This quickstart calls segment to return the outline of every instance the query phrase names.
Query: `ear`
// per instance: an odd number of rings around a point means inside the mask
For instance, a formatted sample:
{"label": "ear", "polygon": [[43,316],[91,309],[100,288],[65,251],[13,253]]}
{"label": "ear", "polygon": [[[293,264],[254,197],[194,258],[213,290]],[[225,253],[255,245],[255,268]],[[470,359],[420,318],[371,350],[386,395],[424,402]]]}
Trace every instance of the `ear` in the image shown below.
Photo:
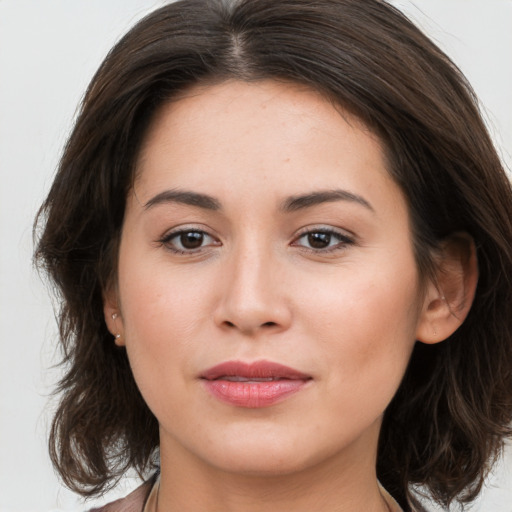
{"label": "ear", "polygon": [[435,282],[429,281],[416,334],[416,339],[424,343],[433,344],[444,340],[454,333],[464,321],[471,307],[474,297],[478,280],[478,268],[475,244],[472,237],[464,233],[457,233],[452,235],[444,241],[437,259],[437,269]]}
{"label": "ear", "polygon": [[119,306],[118,295],[115,286],[111,286],[103,295],[103,304],[104,318],[109,332],[113,335],[115,344],[119,346],[125,346],[124,335],[124,329],[123,320]]}

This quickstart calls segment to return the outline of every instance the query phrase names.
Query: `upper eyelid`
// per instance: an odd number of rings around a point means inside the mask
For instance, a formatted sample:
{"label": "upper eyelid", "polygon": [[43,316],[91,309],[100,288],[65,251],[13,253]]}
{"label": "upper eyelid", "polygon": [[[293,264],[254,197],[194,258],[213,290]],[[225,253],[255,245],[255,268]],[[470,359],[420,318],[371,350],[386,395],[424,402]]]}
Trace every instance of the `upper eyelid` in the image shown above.
{"label": "upper eyelid", "polygon": [[[292,236],[297,237],[313,232],[327,232],[350,238],[357,238],[357,236],[352,232],[346,229],[325,225],[315,225],[313,226],[307,226],[300,229]],[[192,225],[181,225],[168,230],[159,238],[165,238],[188,231],[191,232],[195,231],[204,233],[214,238],[218,238],[213,235],[209,229],[202,226]]]}
{"label": "upper eyelid", "polygon": [[205,234],[209,236],[214,239],[218,239],[209,230],[203,227],[193,226],[189,226],[185,225],[183,226],[179,226],[168,230],[158,239],[163,240],[167,240],[173,237],[182,233],[191,232],[200,232]]}
{"label": "upper eyelid", "polygon": [[342,237],[350,239],[354,241],[357,239],[356,234],[346,229],[344,229],[326,225],[319,225],[315,226],[309,226],[305,227],[300,230],[295,234],[295,239],[305,235],[309,233],[320,232],[326,232],[332,234],[338,235]]}

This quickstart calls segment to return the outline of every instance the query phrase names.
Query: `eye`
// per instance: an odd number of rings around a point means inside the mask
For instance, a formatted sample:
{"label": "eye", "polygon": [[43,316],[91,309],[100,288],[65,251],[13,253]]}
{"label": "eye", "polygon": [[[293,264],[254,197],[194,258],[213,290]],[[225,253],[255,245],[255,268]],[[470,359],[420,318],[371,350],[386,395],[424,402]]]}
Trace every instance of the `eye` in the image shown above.
{"label": "eye", "polygon": [[292,244],[295,245],[301,246],[316,252],[329,252],[344,248],[348,245],[354,244],[354,240],[348,236],[332,229],[323,228],[321,229],[314,229],[301,234],[297,240]]}
{"label": "eye", "polygon": [[163,237],[160,241],[167,249],[180,254],[193,253],[198,251],[205,247],[219,244],[213,237],[204,231],[192,229],[183,229],[181,230],[172,232]]}

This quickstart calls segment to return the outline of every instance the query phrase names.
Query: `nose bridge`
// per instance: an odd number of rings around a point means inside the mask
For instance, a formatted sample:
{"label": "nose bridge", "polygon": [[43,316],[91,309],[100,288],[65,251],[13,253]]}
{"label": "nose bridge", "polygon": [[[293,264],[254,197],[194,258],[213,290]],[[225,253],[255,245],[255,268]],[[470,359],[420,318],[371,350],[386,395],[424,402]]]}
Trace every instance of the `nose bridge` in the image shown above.
{"label": "nose bridge", "polygon": [[255,237],[247,237],[234,247],[228,259],[227,268],[223,289],[223,294],[217,314],[217,320],[220,324],[234,328],[247,333],[251,333],[259,329],[284,329],[289,323],[291,314],[289,310],[283,285],[280,259],[269,243]]}
{"label": "nose bridge", "polygon": [[269,303],[265,300],[265,296],[270,296],[272,291],[272,276],[274,272],[273,265],[276,264],[268,247],[252,243],[240,248],[238,252],[233,255],[233,272],[231,278],[231,293],[233,298],[237,298],[240,305],[248,304]]}

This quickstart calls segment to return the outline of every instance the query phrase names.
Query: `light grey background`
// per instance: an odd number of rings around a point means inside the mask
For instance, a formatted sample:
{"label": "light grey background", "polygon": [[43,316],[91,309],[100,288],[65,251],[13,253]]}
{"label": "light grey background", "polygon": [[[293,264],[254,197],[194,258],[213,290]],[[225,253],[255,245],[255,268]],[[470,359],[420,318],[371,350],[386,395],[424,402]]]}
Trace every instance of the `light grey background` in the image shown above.
{"label": "light grey background", "polygon": [[[86,85],[110,47],[138,18],[165,2],[153,0],[0,0],[0,453],[0,512],[79,510],[90,508],[60,486],[46,455],[46,435],[52,408],[47,398],[60,372],[50,367],[57,361],[55,350],[56,328],[50,301],[44,288],[31,266],[32,241],[31,224],[36,211],[50,185],[59,156]],[[503,160],[512,167],[512,0],[402,0],[394,2],[424,28],[459,65],[471,81],[482,101],[488,122]],[[476,512],[512,512],[512,449],[509,449],[482,497],[472,509]],[[121,495],[136,484],[135,479],[128,479],[108,499]]]}

